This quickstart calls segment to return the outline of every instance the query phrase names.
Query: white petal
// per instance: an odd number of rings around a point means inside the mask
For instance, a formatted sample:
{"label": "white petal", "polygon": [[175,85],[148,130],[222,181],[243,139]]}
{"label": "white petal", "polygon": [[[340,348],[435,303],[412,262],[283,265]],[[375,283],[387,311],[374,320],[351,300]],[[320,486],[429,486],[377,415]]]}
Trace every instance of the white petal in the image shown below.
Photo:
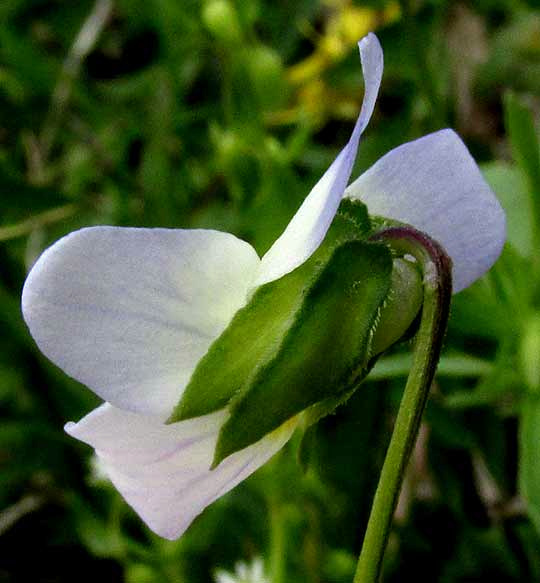
{"label": "white petal", "polygon": [[65,429],[72,436],[92,446],[113,483],[127,501],[154,532],[168,539],[178,538],[204,508],[231,489],[262,465],[283,446],[290,437],[296,425],[295,418],[256,443],[228,457],[215,470],[210,470],[219,430],[228,413],[223,411],[175,424],[165,425],[156,418],[120,410],[106,403],[93,411],[78,423],[68,423]]}
{"label": "white petal", "polygon": [[486,272],[498,258],[504,244],[506,233],[504,212],[495,196],[483,178],[475,162],[459,137],[451,130],[446,129],[429,135],[392,150],[377,162],[348,188],[345,195],[352,198],[358,198],[367,204],[370,213],[407,223],[424,232],[442,244],[453,261],[453,288],[455,293],[466,287]]}
{"label": "white petal", "polygon": [[167,416],[177,402],[197,363],[213,341],[227,326],[235,312],[245,304],[248,289],[252,286],[259,263],[256,253],[248,244],[227,233],[205,230],[136,229],[129,228],[95,227],[78,231],[63,238],[43,253],[31,271],[24,286],[22,301],[24,317],[36,342],[43,353],[72,377],[85,384],[105,400],[125,409]]}
{"label": "white petal", "polygon": [[373,111],[382,76],[383,66],[383,54],[378,39],[371,33],[360,41],[359,46],[365,84],[365,92],[361,111],[350,140],[304,201],[282,234],[263,257],[257,286],[277,279],[290,272],[307,260],[322,242],[338,208],[353,167],[360,137],[368,123]]}

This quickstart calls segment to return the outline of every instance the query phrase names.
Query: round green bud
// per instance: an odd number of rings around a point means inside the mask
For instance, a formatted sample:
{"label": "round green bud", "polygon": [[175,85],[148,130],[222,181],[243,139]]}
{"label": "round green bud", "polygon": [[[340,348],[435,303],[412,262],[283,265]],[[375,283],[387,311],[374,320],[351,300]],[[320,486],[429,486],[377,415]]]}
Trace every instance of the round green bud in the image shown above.
{"label": "round green bud", "polygon": [[204,4],[201,15],[203,23],[209,32],[218,40],[228,44],[239,44],[242,40],[242,32],[239,20],[235,8],[232,3],[227,0],[210,0]]}
{"label": "round green bud", "polygon": [[287,92],[287,87],[283,64],[280,55],[273,49],[264,45],[258,45],[245,50],[245,64],[251,88],[260,106],[264,110],[269,110],[280,107],[286,98]]}

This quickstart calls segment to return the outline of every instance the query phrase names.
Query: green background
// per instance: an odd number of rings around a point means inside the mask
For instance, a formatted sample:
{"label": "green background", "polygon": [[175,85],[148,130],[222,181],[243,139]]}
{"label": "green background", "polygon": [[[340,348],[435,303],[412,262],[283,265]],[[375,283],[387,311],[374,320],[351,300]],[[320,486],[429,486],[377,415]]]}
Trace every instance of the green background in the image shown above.
{"label": "green background", "polygon": [[264,252],[283,229],[307,193],[348,139],[364,93],[355,40],[375,29],[385,50],[385,71],[379,101],[359,153],[354,176],[394,146],[443,127],[454,127],[466,142],[507,211],[509,235],[504,254],[490,274],[455,298],[442,360],[397,511],[385,563],[384,581],[445,582],[540,581],[540,161],[535,123],[540,111],[540,13],[536,2],[512,0],[383,2],[234,0],[155,0],[77,1],[3,0],[0,5],[0,508],[0,582],[110,581],[195,583],[212,581],[216,567],[232,571],[236,562],[263,556],[268,577],[277,583],[338,583],[351,581],[372,496],[409,363],[410,345],[399,346],[385,356],[350,402],[320,424],[312,439],[307,472],[297,464],[298,437],[258,473],[206,510],[178,542],[167,542],[151,534],[92,465],[90,449],[62,433],[63,423],[80,418],[99,402],[91,392],[68,378],[39,354],[22,320],[18,301],[27,269],[45,247],[75,228],[98,224],[175,227],[209,227],[233,232]]}

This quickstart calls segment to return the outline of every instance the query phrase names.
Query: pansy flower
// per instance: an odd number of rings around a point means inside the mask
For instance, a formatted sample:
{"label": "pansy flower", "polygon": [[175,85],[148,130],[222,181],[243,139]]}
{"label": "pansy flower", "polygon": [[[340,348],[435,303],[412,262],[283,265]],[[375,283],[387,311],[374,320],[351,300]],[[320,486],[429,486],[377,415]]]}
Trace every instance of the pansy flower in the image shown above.
{"label": "pansy flower", "polygon": [[249,244],[227,233],[210,230],[154,229],[90,227],[65,236],[42,254],[27,277],[22,296],[23,315],[40,350],[65,372],[94,391],[106,402],[78,422],[66,424],[66,433],[92,446],[114,485],[153,531],[168,539],[177,539],[204,508],[238,484],[263,464],[289,440],[300,419],[295,415],[255,442],[227,456],[214,468],[212,464],[220,430],[229,417],[228,407],[181,421],[167,423],[200,362],[261,285],[278,280],[306,263],[322,244],[344,196],[365,202],[370,214],[409,224],[438,241],[452,258],[454,292],[465,288],[489,269],[500,253],[506,235],[504,214],[462,141],[451,129],[437,132],[393,149],[347,188],[360,138],[374,109],[383,71],[382,48],[372,33],[359,42],[365,85],[363,105],[349,142],[314,187],[279,238],[261,259]]}

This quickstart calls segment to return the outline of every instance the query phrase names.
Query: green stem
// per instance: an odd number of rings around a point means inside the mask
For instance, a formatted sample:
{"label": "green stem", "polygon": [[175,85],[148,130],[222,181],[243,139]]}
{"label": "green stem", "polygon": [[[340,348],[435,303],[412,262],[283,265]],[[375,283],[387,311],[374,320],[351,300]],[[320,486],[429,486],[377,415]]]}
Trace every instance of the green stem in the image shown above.
{"label": "green stem", "polygon": [[438,361],[448,317],[451,294],[451,262],[442,248],[427,236],[409,227],[395,227],[380,232],[373,239],[387,241],[396,252],[415,256],[423,271],[424,298],[420,324],[416,339],[413,361],[400,406],[373,503],[355,576],[354,583],[376,583],[379,579],[388,536],[404,475],[418,432],[422,415]]}
{"label": "green stem", "polygon": [[269,502],[270,518],[270,560],[269,571],[271,575],[272,583],[284,583],[286,579],[286,537],[285,510],[273,494]]}
{"label": "green stem", "polygon": [[59,222],[71,217],[77,212],[78,208],[75,204],[68,204],[63,206],[57,207],[40,213],[18,223],[13,224],[0,227],[0,242],[24,236],[39,228],[52,223]]}
{"label": "green stem", "polygon": [[57,83],[52,94],[50,107],[44,122],[40,137],[43,160],[47,159],[53,146],[60,124],[63,115],[68,107],[74,84],[79,75],[83,62],[93,48],[111,16],[114,6],[112,0],[96,0],[92,10],[84,22],[62,65]]}

